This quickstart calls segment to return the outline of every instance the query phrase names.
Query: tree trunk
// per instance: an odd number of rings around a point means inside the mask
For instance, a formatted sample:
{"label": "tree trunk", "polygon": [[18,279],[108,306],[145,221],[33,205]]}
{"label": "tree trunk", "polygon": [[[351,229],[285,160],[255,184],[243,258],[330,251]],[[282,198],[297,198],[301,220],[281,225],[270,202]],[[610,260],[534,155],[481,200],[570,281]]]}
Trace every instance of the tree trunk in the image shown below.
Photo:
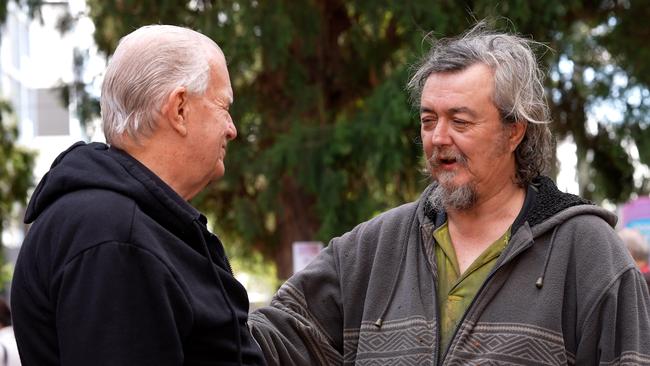
{"label": "tree trunk", "polygon": [[283,186],[283,190],[280,197],[281,209],[278,226],[280,237],[280,242],[272,256],[276,265],[278,278],[282,280],[286,280],[293,274],[292,255],[292,244],[297,241],[313,241],[318,228],[318,222],[313,212],[315,199],[300,189],[292,177],[285,175],[282,180]]}

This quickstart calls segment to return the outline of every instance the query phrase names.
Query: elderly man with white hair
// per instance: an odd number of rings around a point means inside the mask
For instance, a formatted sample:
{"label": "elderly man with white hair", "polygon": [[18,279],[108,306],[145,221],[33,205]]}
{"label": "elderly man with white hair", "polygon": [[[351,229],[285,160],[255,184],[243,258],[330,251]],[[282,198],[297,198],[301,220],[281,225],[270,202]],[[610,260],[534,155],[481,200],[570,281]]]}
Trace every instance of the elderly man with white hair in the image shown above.
{"label": "elderly man with white hair", "polygon": [[204,365],[261,365],[265,362],[246,325],[249,302],[246,291],[234,277],[221,243],[206,227],[207,219],[187,202],[212,181],[223,176],[227,143],[236,137],[237,132],[229,113],[233,95],[225,58],[219,47],[209,37],[185,28],[162,25],[141,27],[121,40],[109,64],[102,89],[101,108],[105,134],[108,144],[75,144],[57,158],[33,194],[24,221],[32,225],[24,241],[16,266],[12,289],[15,330],[23,365]]}

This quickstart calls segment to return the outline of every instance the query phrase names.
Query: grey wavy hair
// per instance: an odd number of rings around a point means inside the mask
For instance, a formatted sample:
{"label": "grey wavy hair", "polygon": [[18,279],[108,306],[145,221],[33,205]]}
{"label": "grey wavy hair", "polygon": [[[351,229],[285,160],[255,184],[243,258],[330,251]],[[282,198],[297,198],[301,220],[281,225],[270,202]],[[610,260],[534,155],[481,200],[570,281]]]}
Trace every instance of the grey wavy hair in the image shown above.
{"label": "grey wavy hair", "polygon": [[190,93],[204,94],[209,81],[210,59],[211,54],[215,49],[222,52],[214,41],[202,34],[187,28],[168,25],[150,25],[139,28],[121,39],[108,65],[104,78],[100,103],[103,128],[107,143],[119,147],[125,135],[138,142],[140,138],[150,136],[156,127],[156,121],[164,101],[176,87],[185,86]]}
{"label": "grey wavy hair", "polygon": [[547,170],[553,145],[552,137],[548,125],[550,121],[550,114],[545,96],[543,82],[543,73],[540,69],[532,49],[542,44],[516,35],[489,30],[485,22],[481,22],[459,37],[442,39],[434,43],[432,48],[415,67],[415,71],[407,84],[407,89],[410,93],[412,102],[419,111],[422,90],[430,74],[461,71],[477,63],[482,63],[490,67],[494,72],[494,91],[493,102],[499,111],[503,124],[522,122],[527,124],[525,134],[515,153],[517,169],[515,182],[521,186],[525,186],[538,176]]}

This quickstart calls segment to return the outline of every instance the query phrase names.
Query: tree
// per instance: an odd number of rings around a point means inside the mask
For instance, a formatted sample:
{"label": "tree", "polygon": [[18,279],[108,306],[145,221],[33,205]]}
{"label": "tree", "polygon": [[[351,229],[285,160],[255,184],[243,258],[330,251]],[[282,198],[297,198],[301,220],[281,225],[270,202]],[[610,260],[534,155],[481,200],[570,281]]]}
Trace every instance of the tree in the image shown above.
{"label": "tree", "polygon": [[[648,164],[650,157],[650,129],[646,128],[650,60],[647,55],[648,28],[641,16],[650,12],[648,1],[569,1],[551,0],[543,2],[509,1],[446,1],[300,0],[170,1],[135,0],[112,2],[89,0],[90,15],[96,25],[95,39],[100,49],[110,55],[121,36],[141,25],[155,23],[186,25],[207,34],[221,45],[227,57],[236,97],[232,112],[239,131],[239,139],[229,149],[226,176],[194,201],[213,216],[219,228],[228,238],[275,261],[281,278],[290,275],[290,246],[293,241],[317,239],[325,241],[389,207],[415,198],[428,181],[420,169],[419,123],[404,90],[410,66],[428,47],[422,38],[432,30],[435,37],[459,34],[478,18],[502,15],[511,21],[496,17],[498,27],[513,30],[548,44],[555,52],[539,53],[551,76],[547,83],[556,134],[561,138],[571,136],[578,146],[582,194],[598,202],[605,199],[620,203],[634,194],[648,193],[648,181],[633,182],[633,158],[620,142],[638,146],[640,163]],[[594,128],[589,128],[595,106],[623,104],[625,113],[622,121],[597,120]],[[629,97],[641,94],[639,103]]]}
{"label": "tree", "polygon": [[[5,101],[0,99],[0,248],[4,248],[1,235],[12,216],[16,205],[25,205],[28,192],[33,185],[33,171],[35,160],[35,153],[15,144],[18,137],[18,129],[13,118],[11,106]],[[0,26],[5,22],[7,1],[0,1]],[[0,253],[0,264],[5,262],[2,250]],[[3,283],[6,276],[0,273]]]}
{"label": "tree", "polygon": [[[34,153],[16,145],[16,141],[18,137],[18,130],[15,123],[10,122],[11,110],[10,106],[5,101],[0,101],[0,234],[4,230],[17,204],[25,205],[28,191],[33,185],[33,177],[32,173],[34,165],[35,157]],[[4,258],[0,256],[0,263],[4,263]],[[0,236],[0,247],[2,247],[2,239]]]}

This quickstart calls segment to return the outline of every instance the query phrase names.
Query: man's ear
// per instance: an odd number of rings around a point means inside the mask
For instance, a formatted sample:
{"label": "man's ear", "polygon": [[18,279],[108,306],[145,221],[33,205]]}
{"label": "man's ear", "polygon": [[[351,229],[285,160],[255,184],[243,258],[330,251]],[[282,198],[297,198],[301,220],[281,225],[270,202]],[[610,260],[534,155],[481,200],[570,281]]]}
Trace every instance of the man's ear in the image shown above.
{"label": "man's ear", "polygon": [[522,141],[526,131],[527,127],[527,122],[523,121],[518,121],[509,125],[509,130],[508,141],[511,152],[515,150]]}
{"label": "man's ear", "polygon": [[161,110],[161,113],[164,120],[171,128],[182,136],[187,135],[187,124],[188,102],[189,95],[185,87],[176,87],[168,96]]}

